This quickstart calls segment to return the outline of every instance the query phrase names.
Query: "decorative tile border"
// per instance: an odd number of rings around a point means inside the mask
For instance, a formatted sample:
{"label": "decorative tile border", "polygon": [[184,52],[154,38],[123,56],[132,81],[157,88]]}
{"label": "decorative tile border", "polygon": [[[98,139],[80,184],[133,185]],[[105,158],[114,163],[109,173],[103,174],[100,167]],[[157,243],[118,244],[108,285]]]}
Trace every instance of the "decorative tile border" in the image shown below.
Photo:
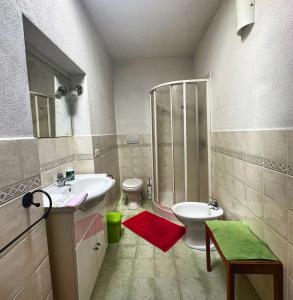
{"label": "decorative tile border", "polygon": [[77,154],[76,156],[76,160],[92,160],[94,159],[94,155],[92,154]]}
{"label": "decorative tile border", "polygon": [[23,194],[40,186],[41,184],[41,177],[39,173],[38,175],[28,178],[16,183],[1,188],[0,191],[0,205],[1,205]]}
{"label": "decorative tile border", "polygon": [[[76,160],[80,161],[85,160],[93,160],[95,159],[94,154],[88,153],[83,153],[79,154],[76,154],[53,161],[47,163],[41,164],[40,168],[41,172],[45,172],[55,168],[64,164],[72,162]],[[100,150],[100,153],[98,157],[96,157],[97,158],[109,152],[118,148],[118,146],[116,145],[112,145],[102,150]]]}
{"label": "decorative tile border", "polygon": [[71,155],[71,156],[59,159],[55,161],[50,162],[42,164],[41,164],[40,168],[41,172],[45,172],[55,168],[61,165],[65,164],[69,162],[74,162],[72,161],[76,160],[76,155]]}
{"label": "decorative tile border", "polygon": [[275,171],[283,174],[287,174],[293,176],[293,166],[288,166],[283,163],[274,161],[271,161],[260,157],[240,152],[236,152],[222,148],[211,146],[211,151],[224,155],[228,156],[256,165]]}
{"label": "decorative tile border", "polygon": [[119,144],[119,148],[122,148],[133,147],[131,148],[136,147],[151,147],[151,143],[146,143],[142,144],[138,143],[136,144]]}

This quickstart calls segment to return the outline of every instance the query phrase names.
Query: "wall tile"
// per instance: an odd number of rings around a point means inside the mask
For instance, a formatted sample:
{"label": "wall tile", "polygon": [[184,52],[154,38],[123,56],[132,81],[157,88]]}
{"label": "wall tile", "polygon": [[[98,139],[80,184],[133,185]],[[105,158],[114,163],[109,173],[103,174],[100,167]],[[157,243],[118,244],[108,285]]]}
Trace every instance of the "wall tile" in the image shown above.
{"label": "wall tile", "polygon": [[74,137],[68,137],[66,138],[67,144],[67,150],[68,156],[72,156],[72,155],[76,154],[76,146],[75,142]]}
{"label": "wall tile", "polygon": [[51,291],[52,290],[51,285],[50,266],[49,261],[49,257],[47,257],[36,271],[32,278],[31,278],[16,296],[13,300],[34,300],[45,299]]}
{"label": "wall tile", "polygon": [[264,195],[274,200],[282,205],[286,207],[288,206],[287,199],[287,176],[271,170],[264,169]]}
{"label": "wall tile", "polygon": [[[44,212],[42,208],[37,208],[33,206],[28,209],[22,206],[22,196],[14,199],[8,202],[1,206],[0,213],[0,229],[1,227],[0,236],[0,245],[3,246],[12,240],[19,233],[30,225],[36,220],[41,217]],[[35,202],[39,202],[42,206],[42,195],[38,193],[34,197]]]}
{"label": "wall tile", "polygon": [[288,245],[288,274],[291,279],[293,279],[293,247],[292,245]]}
{"label": "wall tile", "polygon": [[[91,154],[93,153],[92,138],[91,136],[76,136],[74,137],[75,141],[75,145],[77,153],[84,154]],[[102,136],[101,137],[101,141],[104,140]],[[103,148],[102,145],[101,148]]]}
{"label": "wall tile", "polygon": [[24,177],[26,178],[31,177],[40,173],[40,164],[39,160],[38,143],[36,139],[31,139],[33,140],[21,140],[20,142],[21,154],[23,165]]}
{"label": "wall tile", "polygon": [[245,203],[246,201],[246,184],[241,181],[238,180],[234,178],[234,194],[235,196],[240,202]]}
{"label": "wall tile", "polygon": [[251,228],[251,229],[259,238],[263,240],[264,238],[264,228],[262,220],[251,214],[246,220],[247,225]]}
{"label": "wall tile", "polygon": [[77,173],[84,174],[88,174],[95,173],[94,162],[93,160],[81,160],[77,162]]}
{"label": "wall tile", "polygon": [[210,133],[211,141],[211,147],[216,147],[216,139],[217,133],[216,132],[212,132]]}
{"label": "wall tile", "polygon": [[48,296],[47,296],[45,300],[54,300],[53,296],[53,292],[50,292]]}
{"label": "wall tile", "polygon": [[225,146],[224,146],[226,150],[233,151],[234,149],[234,133],[229,132],[225,132],[224,134]]}
{"label": "wall tile", "polygon": [[48,252],[45,223],[43,222],[29,235],[20,243],[15,247],[7,254],[0,259],[0,282],[1,298],[6,299],[12,299],[20,289],[27,281],[31,277],[38,267],[45,259],[48,255]]}
{"label": "wall tile", "polygon": [[[286,273],[283,272],[283,299],[286,300],[291,300],[288,298],[288,294],[289,290],[288,291],[289,286],[288,288],[289,280],[290,280]],[[271,285],[272,287],[272,284]]]}
{"label": "wall tile", "polygon": [[235,132],[234,133],[234,149],[236,152],[245,153],[246,155],[247,151],[247,139],[246,132],[242,132],[239,131]]}
{"label": "wall tile", "polygon": [[246,182],[246,163],[247,162],[243,161],[237,159],[234,159],[234,177],[243,182]]}
{"label": "wall tile", "polygon": [[217,154],[217,169],[222,170],[220,171],[224,171],[224,156],[221,154]]}
{"label": "wall tile", "polygon": [[234,175],[234,160],[233,158],[228,156],[224,156],[224,165],[225,173],[232,176]]}
{"label": "wall tile", "polygon": [[234,180],[233,176],[227,175],[225,176],[224,177],[224,187],[226,191],[232,195],[234,195],[235,190],[234,187]]}
{"label": "wall tile", "polygon": [[261,218],[263,217],[264,203],[263,195],[262,194],[255,191],[254,190],[247,187],[247,195],[246,204],[250,209],[257,217]]}
{"label": "wall tile", "polygon": [[249,131],[245,134],[247,134],[247,153],[258,157],[263,157],[263,131]]}
{"label": "wall tile", "polygon": [[293,299],[293,279],[289,279],[288,282],[288,300],[289,300]]}
{"label": "wall tile", "polygon": [[[217,141],[216,145],[218,148],[214,148],[212,152],[212,193],[217,195],[220,203],[225,209],[225,216],[229,219],[238,219],[242,220],[248,224],[254,233],[266,242],[275,254],[283,263],[285,272],[292,274],[293,222],[293,176],[287,176],[287,172],[291,175],[292,170],[288,169],[287,162],[287,154],[290,163],[293,159],[293,154],[291,159],[290,154],[293,150],[293,132],[280,131],[274,130],[271,131],[237,132],[213,133]],[[223,151],[219,147],[219,137],[224,136],[225,141],[230,134],[234,134],[234,149],[236,152]],[[234,154],[235,160],[232,171],[229,158]],[[290,289],[291,279],[288,279],[288,288],[284,284],[284,289],[290,293]],[[246,160],[246,175],[242,165]],[[243,143],[244,139],[243,134],[246,134],[246,147]],[[234,192],[229,189],[233,180]],[[262,157],[264,155],[266,159],[265,162]],[[287,282],[284,276],[285,284]],[[293,290],[291,294],[293,297]]]}
{"label": "wall tile", "polygon": [[263,138],[264,150],[263,148],[264,154],[264,158],[270,160],[287,164],[288,146],[287,131],[285,130],[268,130],[263,132]]}
{"label": "wall tile", "polygon": [[67,138],[65,137],[54,138],[55,142],[56,152],[56,159],[59,159],[64,158],[68,156],[67,145]]}
{"label": "wall tile", "polygon": [[270,248],[273,252],[283,264],[285,272],[288,268],[288,245],[284,239],[283,239],[273,231],[273,230],[266,226],[264,226],[264,241],[268,244]]}
{"label": "wall tile", "polygon": [[282,236],[287,239],[288,235],[288,210],[281,206],[277,204],[277,203],[266,197],[265,196],[264,203],[264,222],[268,225],[275,231]]}
{"label": "wall tile", "polygon": [[56,152],[56,148],[55,139],[49,138],[40,138],[42,139],[38,139],[38,146],[39,150],[40,162],[42,164],[54,161],[56,161],[57,157]]}
{"label": "wall tile", "polygon": [[288,164],[292,166],[293,166],[293,130],[289,130],[288,133]]}
{"label": "wall tile", "polygon": [[293,246],[293,211],[289,210],[288,213],[288,240]]}
{"label": "wall tile", "polygon": [[225,133],[223,132],[217,132],[216,135],[216,147],[218,147],[224,149],[225,147]]}
{"label": "wall tile", "polygon": [[289,209],[293,210],[293,178],[292,176],[288,176],[287,179],[287,194],[288,200],[287,198],[288,204]]}
{"label": "wall tile", "polygon": [[247,185],[251,188],[260,193],[263,193],[263,168],[249,163],[246,164],[247,180]]}
{"label": "wall tile", "polygon": [[15,140],[13,141],[0,141],[0,164],[1,168],[0,177],[0,187],[6,186],[24,179],[24,173],[21,154],[20,142]]}

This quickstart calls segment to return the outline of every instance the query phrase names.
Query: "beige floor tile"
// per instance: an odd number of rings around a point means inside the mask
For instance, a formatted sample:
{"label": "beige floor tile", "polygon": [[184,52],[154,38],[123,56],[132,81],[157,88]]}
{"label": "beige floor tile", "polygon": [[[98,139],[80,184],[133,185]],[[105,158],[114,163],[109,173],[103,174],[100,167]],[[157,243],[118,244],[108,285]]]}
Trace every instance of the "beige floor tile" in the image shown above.
{"label": "beige floor tile", "polygon": [[108,277],[113,275],[118,276],[122,275],[128,277],[132,276],[134,263],[133,259],[115,259],[111,260],[105,260],[102,266],[102,268],[99,275],[101,277]]}
{"label": "beige floor tile", "polygon": [[138,235],[126,228],[125,227],[122,231],[122,235],[121,237],[120,244],[125,244],[132,245],[137,244],[139,237]]}
{"label": "beige floor tile", "polygon": [[162,259],[166,258],[173,259],[174,255],[172,247],[171,249],[170,249],[166,252],[163,251],[156,247],[155,248],[155,258],[157,259],[164,258]]}
{"label": "beige floor tile", "polygon": [[151,300],[156,299],[155,296],[155,290],[154,285],[155,287],[154,279],[152,278],[136,278],[134,277],[132,284],[130,288],[130,294],[129,299],[132,300]]}
{"label": "beige floor tile", "polygon": [[152,244],[143,238],[142,237],[138,237],[138,244],[143,245],[152,245]]}
{"label": "beige floor tile", "polygon": [[165,258],[163,259],[156,259],[154,260],[154,264],[155,276],[159,278],[169,277],[170,278],[176,278],[176,273],[175,264],[173,259]]}
{"label": "beige floor tile", "polygon": [[133,277],[136,278],[140,277],[148,278],[146,277],[153,278],[154,276],[154,260],[152,259],[147,259],[142,258],[138,259],[135,259],[134,262],[134,266]]}
{"label": "beige floor tile", "polygon": [[176,279],[163,277],[164,278],[155,278],[155,295],[157,300],[180,300],[180,294],[178,285]]}
{"label": "beige floor tile", "polygon": [[194,251],[187,247],[183,240],[181,238],[173,247],[173,251],[175,259],[176,258],[188,257],[192,257]]}
{"label": "beige floor tile", "polygon": [[179,281],[179,285],[181,297],[182,300],[195,300],[193,299],[200,300],[204,300],[208,299],[207,294],[205,290],[205,286],[203,285],[202,281],[196,278],[188,277],[184,278],[180,278]]}
{"label": "beige floor tile", "polygon": [[135,257],[137,245],[135,244],[136,245],[121,244],[118,249],[117,256],[117,258],[133,258]]}
{"label": "beige floor tile", "polygon": [[183,257],[181,258],[177,258],[175,259],[175,263],[177,275],[179,278],[190,277],[198,277],[199,275],[198,270],[195,259],[192,257],[193,258],[187,257]]}
{"label": "beige floor tile", "polygon": [[[112,277],[109,281],[106,289],[104,293],[104,300],[127,300],[129,299],[130,285],[131,281],[126,278],[120,278]],[[101,299],[97,299],[95,300],[99,300]]]}
{"label": "beige floor tile", "polygon": [[150,245],[137,245],[136,256],[136,258],[154,258],[154,246]]}

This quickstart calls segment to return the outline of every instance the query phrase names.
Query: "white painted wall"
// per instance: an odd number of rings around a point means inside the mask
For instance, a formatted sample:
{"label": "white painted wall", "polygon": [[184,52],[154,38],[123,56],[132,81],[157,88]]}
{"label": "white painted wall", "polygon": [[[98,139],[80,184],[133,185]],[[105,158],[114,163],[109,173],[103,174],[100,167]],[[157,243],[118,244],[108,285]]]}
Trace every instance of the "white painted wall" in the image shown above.
{"label": "white painted wall", "polygon": [[114,66],[114,94],[115,104],[116,126],[118,134],[135,134],[139,133],[144,134],[150,133],[151,129],[150,124],[150,115],[149,110],[150,106],[149,97],[149,92],[152,87],[158,84],[170,81],[188,79],[193,78],[193,62],[192,58],[169,58],[161,59],[142,59],[117,61]]}
{"label": "white painted wall", "polygon": [[256,19],[255,24],[250,33],[243,39],[236,35],[236,25],[235,0],[225,0],[220,8],[212,23],[205,34],[194,55],[195,69],[195,77],[203,77],[210,71],[212,75],[212,130],[231,130],[293,127],[293,103],[292,99],[293,91],[293,10],[292,1],[284,0],[256,0]]}
{"label": "white painted wall", "polygon": [[112,72],[111,63],[97,34],[81,2],[77,0],[49,0],[45,1],[33,0],[0,0],[0,64],[1,68],[0,77],[0,121],[0,137],[32,136],[32,128],[26,67],[24,41],[22,25],[22,14],[24,14],[87,74],[86,78],[88,87],[88,102],[83,100],[75,117],[75,134],[98,134],[115,133],[115,122],[112,80]]}

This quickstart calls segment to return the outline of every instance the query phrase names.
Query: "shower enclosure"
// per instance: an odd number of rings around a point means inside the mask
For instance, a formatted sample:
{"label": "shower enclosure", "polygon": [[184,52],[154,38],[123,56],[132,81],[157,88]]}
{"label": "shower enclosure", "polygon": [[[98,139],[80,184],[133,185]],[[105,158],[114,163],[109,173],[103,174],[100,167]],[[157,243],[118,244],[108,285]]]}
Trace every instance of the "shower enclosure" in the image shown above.
{"label": "shower enclosure", "polygon": [[209,83],[208,79],[193,80],[177,81],[161,84],[153,88],[150,92],[150,105],[152,129],[153,178],[153,205],[162,212],[170,212],[173,204],[186,201],[196,201],[207,202],[209,197],[209,169],[208,146],[209,140],[208,135],[209,129],[208,124],[209,120],[208,99]]}

